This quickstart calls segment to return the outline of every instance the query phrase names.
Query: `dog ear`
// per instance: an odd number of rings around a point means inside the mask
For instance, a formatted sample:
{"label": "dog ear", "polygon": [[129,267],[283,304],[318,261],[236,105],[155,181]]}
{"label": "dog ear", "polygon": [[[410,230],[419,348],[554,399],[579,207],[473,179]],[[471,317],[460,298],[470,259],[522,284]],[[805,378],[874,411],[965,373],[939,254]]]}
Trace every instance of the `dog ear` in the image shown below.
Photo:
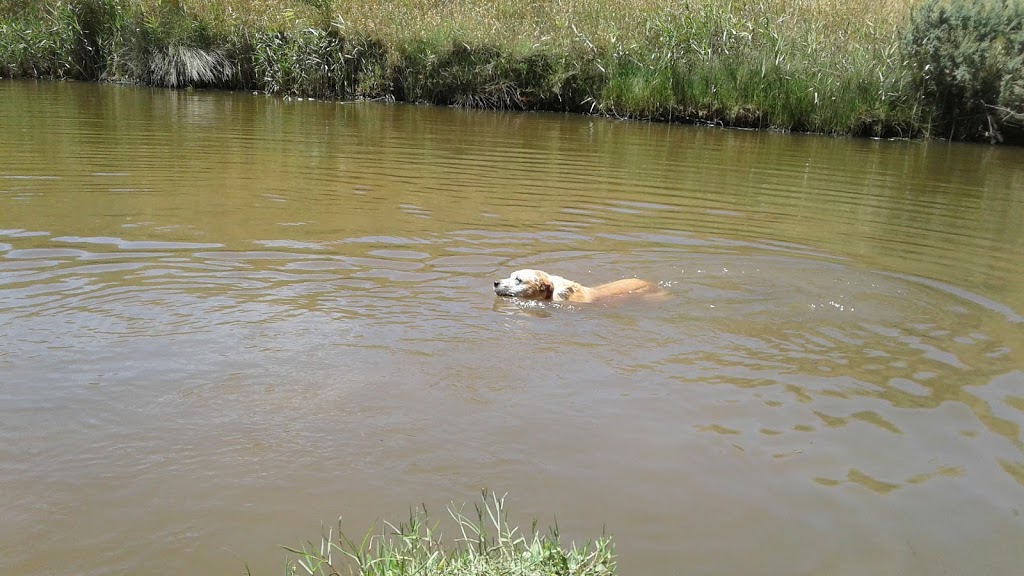
{"label": "dog ear", "polygon": [[552,300],[554,293],[554,288],[553,284],[550,279],[546,278],[541,278],[539,282],[541,288],[541,292],[545,300]]}

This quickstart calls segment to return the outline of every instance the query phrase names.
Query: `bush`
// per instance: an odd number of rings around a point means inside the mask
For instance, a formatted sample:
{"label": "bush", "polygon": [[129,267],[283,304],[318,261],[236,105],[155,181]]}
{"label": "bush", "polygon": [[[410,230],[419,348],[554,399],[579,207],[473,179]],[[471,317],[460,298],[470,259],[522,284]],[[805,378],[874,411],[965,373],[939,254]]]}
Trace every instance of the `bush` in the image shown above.
{"label": "bush", "polygon": [[1024,118],[1024,73],[1020,70],[1024,64],[1024,0],[926,0],[913,11],[903,44],[909,59],[916,69],[918,85],[926,101],[935,111],[932,130],[937,135],[958,139],[1019,140],[1023,138],[1022,125]]}

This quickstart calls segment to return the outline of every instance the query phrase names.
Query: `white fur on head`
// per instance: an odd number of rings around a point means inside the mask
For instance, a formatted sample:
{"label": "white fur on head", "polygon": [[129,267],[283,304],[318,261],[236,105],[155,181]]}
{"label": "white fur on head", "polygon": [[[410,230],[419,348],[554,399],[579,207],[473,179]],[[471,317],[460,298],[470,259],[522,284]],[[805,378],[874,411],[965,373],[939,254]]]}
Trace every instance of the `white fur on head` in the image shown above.
{"label": "white fur on head", "polygon": [[555,292],[555,287],[551,277],[543,271],[528,269],[514,271],[508,278],[500,280],[494,282],[494,290],[497,295],[502,296],[528,299],[545,300],[553,299]]}

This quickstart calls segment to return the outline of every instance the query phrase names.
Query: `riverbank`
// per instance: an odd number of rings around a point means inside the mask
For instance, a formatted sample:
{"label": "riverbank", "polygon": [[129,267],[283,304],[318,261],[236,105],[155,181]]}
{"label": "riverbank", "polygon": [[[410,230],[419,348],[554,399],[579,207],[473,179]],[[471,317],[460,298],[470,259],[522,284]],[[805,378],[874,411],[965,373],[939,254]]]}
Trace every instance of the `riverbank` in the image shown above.
{"label": "riverbank", "polygon": [[458,106],[605,114],[618,117],[863,136],[932,137],[999,142],[1024,141],[1024,75],[1019,62],[1024,52],[1024,1],[888,0],[784,0],[775,3],[764,0],[646,0],[630,3],[614,0],[531,2],[527,0],[419,0],[350,2],[339,0],[0,0],[0,75],[128,82],[171,87],[242,89],[328,99],[379,98]]}

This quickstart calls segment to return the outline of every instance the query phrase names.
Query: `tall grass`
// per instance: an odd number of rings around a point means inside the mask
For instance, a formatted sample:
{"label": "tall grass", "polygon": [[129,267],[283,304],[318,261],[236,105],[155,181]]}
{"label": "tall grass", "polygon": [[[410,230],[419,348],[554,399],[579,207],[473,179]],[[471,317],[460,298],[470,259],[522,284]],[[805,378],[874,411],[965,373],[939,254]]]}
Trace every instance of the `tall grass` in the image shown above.
{"label": "tall grass", "polygon": [[419,575],[426,576],[490,576],[504,574],[527,576],[594,576],[615,574],[614,548],[609,538],[603,537],[582,547],[572,546],[566,549],[561,546],[557,525],[549,534],[539,534],[534,523],[529,537],[509,525],[504,498],[484,491],[481,503],[476,504],[474,516],[468,516],[459,508],[449,508],[448,512],[455,523],[457,534],[452,543],[444,543],[437,523],[431,523],[425,509],[412,512],[408,521],[397,526],[386,522],[381,533],[368,532],[358,544],[347,538],[339,526],[336,538],[332,529],[323,535],[318,545],[310,542],[299,548],[285,548],[295,556],[287,566],[286,575],[340,576],[345,573],[373,576]]}
{"label": "tall grass", "polygon": [[[909,57],[907,31],[918,4],[1021,3],[1011,0],[544,0],[0,0],[0,75],[91,78],[172,86],[213,86],[328,98],[388,98],[460,106],[597,113],[634,118],[860,135],[925,136],[944,108],[930,98],[922,81],[921,60]],[[967,131],[957,137],[979,137]]]}

